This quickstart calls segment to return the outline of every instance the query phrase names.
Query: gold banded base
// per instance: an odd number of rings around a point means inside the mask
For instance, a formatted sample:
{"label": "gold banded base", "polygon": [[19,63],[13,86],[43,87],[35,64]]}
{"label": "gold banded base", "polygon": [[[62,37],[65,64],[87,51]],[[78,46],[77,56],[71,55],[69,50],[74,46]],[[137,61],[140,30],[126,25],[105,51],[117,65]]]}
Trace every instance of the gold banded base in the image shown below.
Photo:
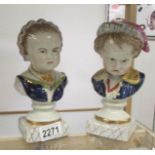
{"label": "gold banded base", "polygon": [[126,120],[111,120],[101,117],[100,117],[96,115],[95,114],[95,119],[102,122],[110,124],[122,124],[129,123],[131,120],[131,118],[129,118]]}
{"label": "gold banded base", "polygon": [[46,125],[58,122],[61,122],[62,120],[63,119],[58,119],[58,120],[47,122],[33,122],[35,121],[25,120],[30,124],[35,126],[39,126]]}

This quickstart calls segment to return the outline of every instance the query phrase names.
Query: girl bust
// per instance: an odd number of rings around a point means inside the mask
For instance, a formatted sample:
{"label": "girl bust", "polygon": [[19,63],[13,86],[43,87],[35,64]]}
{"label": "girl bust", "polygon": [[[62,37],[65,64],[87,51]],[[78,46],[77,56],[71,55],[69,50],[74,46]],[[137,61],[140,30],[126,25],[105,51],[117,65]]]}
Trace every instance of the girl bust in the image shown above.
{"label": "girl bust", "polygon": [[94,47],[95,51],[99,54],[102,59],[104,68],[96,72],[92,77],[92,83],[94,88],[97,93],[103,97],[104,108],[97,112],[96,118],[105,122],[109,122],[116,123],[120,122],[121,123],[130,122],[130,117],[123,109],[126,105],[127,99],[137,92],[143,84],[145,78],[145,74],[133,68],[133,62],[136,57],[140,54],[141,50],[148,52],[149,50],[145,33],[144,33],[142,28],[138,25],[133,23],[128,22],[121,20],[123,21],[115,21],[107,23],[103,23],[99,28],[97,32],[97,36],[94,42]]}
{"label": "girl bust", "polygon": [[67,78],[65,73],[56,71],[54,67],[57,67],[60,62],[60,54],[62,47],[62,37],[61,33],[59,29],[56,25],[51,22],[47,21],[43,19],[40,19],[36,21],[32,20],[25,24],[22,28],[19,34],[17,43],[20,51],[20,53],[23,57],[25,61],[29,61],[30,65],[28,69],[24,72],[17,76],[15,82],[15,87],[19,93],[27,96],[32,99],[34,109],[47,109],[47,111],[42,110],[42,113],[36,112],[34,114],[34,111],[28,114],[27,119],[31,121],[51,121],[59,119],[59,115],[55,111],[48,113],[48,109],[53,109],[54,105],[54,101],[58,100],[62,97],[64,89],[67,83]]}
{"label": "girl bust", "polygon": [[[101,57],[103,61],[104,68],[98,71],[92,78],[93,85],[96,91],[102,96],[112,100],[123,99],[127,98],[131,96],[136,92],[137,92],[143,83],[145,77],[144,73],[141,72],[134,69],[133,68],[133,62],[136,57],[140,54],[142,48],[143,49],[148,52],[148,47],[146,46],[144,47],[145,42],[143,34],[136,29],[135,25],[130,24],[132,23],[122,22],[112,22],[110,23],[103,23],[99,28],[97,37],[94,42],[94,46],[95,50]],[[139,30],[143,30],[140,28],[139,26]]]}

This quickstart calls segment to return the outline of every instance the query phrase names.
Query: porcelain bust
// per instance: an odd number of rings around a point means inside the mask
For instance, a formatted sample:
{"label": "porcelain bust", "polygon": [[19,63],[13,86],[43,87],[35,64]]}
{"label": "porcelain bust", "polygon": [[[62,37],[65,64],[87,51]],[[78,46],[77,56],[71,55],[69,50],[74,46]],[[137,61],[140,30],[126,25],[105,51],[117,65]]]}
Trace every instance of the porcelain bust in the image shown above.
{"label": "porcelain bust", "polygon": [[[149,49],[146,36],[143,30],[139,25],[122,20],[118,21],[114,21],[106,23],[101,24],[97,32],[97,36],[94,42],[94,48],[101,58],[103,62],[104,67],[95,73],[92,77],[92,83],[94,88],[97,93],[103,97],[102,102],[104,106],[95,114],[95,119],[101,122],[109,124],[121,124],[128,123],[132,120],[130,116],[124,109],[127,103],[127,99],[136,93],[140,88],[143,84],[145,78],[145,74],[133,68],[133,63],[136,57],[138,57],[141,51],[142,50],[148,53]],[[104,132],[107,129],[103,128]],[[112,129],[114,127],[108,127]],[[116,131],[111,131],[114,132]]]}
{"label": "porcelain bust", "polygon": [[97,37],[94,42],[95,50],[100,56],[102,59],[104,68],[98,71],[93,75],[92,80],[93,85],[96,92],[102,96],[105,103],[104,111],[103,109],[96,114],[97,118],[101,118],[103,120],[108,121],[130,121],[130,116],[124,111],[118,111],[119,113],[115,111],[111,111],[111,115],[106,106],[112,106],[116,107],[124,108],[126,105],[126,100],[138,91],[142,85],[144,81],[145,77],[144,73],[141,72],[133,68],[133,62],[135,58],[139,55],[142,49],[148,52],[148,46],[143,47],[146,37],[144,38],[142,29],[136,25],[132,25],[131,23],[125,22],[112,22],[110,23],[103,23],[100,27],[98,31]]}
{"label": "porcelain bust", "polygon": [[30,21],[25,25],[22,28],[18,36],[18,46],[20,50],[20,53],[23,57],[25,61],[29,61],[30,65],[28,69],[16,77],[15,84],[16,89],[20,94],[28,96],[32,101],[33,111],[27,114],[26,119],[32,122],[50,122],[57,121],[61,119],[60,115],[54,110],[55,104],[63,95],[65,87],[67,83],[67,76],[62,72],[56,71],[55,69],[60,62],[60,55],[62,48],[62,37],[61,33],[59,29],[56,25],[51,22],[47,21],[43,19],[40,19],[36,21]]}

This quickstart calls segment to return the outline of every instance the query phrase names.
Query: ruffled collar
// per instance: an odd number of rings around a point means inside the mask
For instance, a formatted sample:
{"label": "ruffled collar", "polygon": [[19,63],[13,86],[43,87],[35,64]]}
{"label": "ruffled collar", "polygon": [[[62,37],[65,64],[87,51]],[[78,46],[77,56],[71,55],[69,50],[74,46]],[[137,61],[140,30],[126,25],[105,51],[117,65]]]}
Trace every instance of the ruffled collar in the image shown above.
{"label": "ruffled collar", "polygon": [[41,82],[49,84],[53,83],[55,78],[52,74],[52,72],[44,74],[40,73],[34,69],[34,68],[31,64],[28,69],[28,70],[34,77],[40,81],[43,81]]}
{"label": "ruffled collar", "polygon": [[[124,81],[130,84],[138,84],[140,81],[140,72],[132,68],[133,69],[130,69],[127,73],[122,76],[122,81]],[[96,80],[97,81],[108,79],[109,75],[106,71],[105,69],[102,69],[100,70],[94,74],[92,78]]]}

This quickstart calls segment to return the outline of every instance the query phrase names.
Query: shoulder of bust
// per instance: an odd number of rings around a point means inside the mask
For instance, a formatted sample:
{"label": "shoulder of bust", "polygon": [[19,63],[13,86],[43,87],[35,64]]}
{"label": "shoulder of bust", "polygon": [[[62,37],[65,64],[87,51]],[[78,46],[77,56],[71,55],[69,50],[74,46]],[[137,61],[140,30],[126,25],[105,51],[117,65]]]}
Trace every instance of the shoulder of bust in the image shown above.
{"label": "shoulder of bust", "polygon": [[138,84],[143,80],[144,80],[145,76],[144,73],[143,73],[139,71],[134,69],[130,69],[126,74],[122,76],[123,81],[127,82],[127,83],[135,85]]}
{"label": "shoulder of bust", "polygon": [[93,79],[97,81],[103,80],[107,78],[108,74],[105,70],[106,69],[102,69],[98,71],[92,76],[92,80]]}

